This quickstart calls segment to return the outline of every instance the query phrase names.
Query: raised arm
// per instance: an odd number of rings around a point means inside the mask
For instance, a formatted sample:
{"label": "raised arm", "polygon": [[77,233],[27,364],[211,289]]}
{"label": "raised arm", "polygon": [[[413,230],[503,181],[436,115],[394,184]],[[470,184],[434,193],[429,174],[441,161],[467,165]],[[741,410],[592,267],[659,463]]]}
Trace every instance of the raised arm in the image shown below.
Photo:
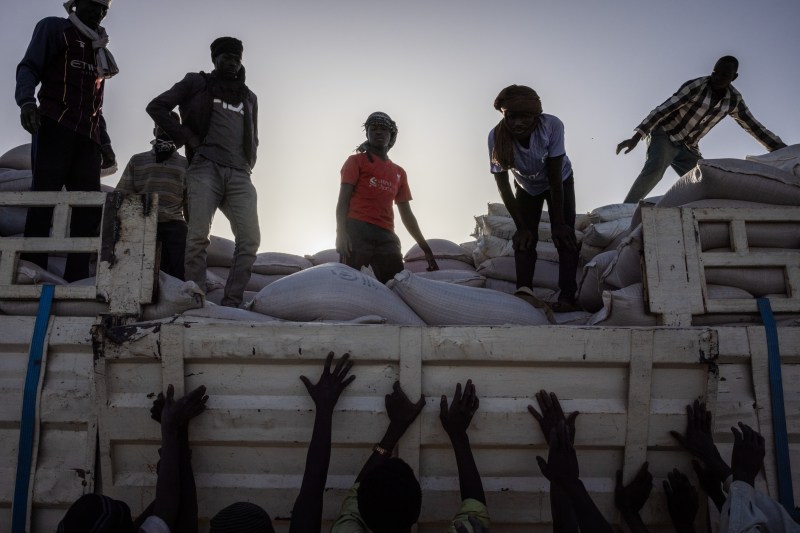
{"label": "raised arm", "polygon": [[146,107],[146,111],[158,126],[166,132],[179,148],[185,145],[193,151],[199,145],[201,140],[196,132],[192,131],[189,127],[172,117],[171,112],[187,98],[202,88],[201,84],[206,83],[199,74],[189,73],[180,81],[175,84],[168,90],[154,98]]}
{"label": "raised arm", "polygon": [[419,227],[418,222],[412,210],[409,202],[400,202],[397,205],[402,221],[409,233],[424,252],[428,266],[427,271],[434,271],[439,269],[430,247],[424,237]]}
{"label": "raised arm", "polygon": [[617,470],[616,474],[615,503],[624,521],[625,521],[632,533],[647,533],[648,531],[641,518],[640,512],[650,495],[652,488],[652,476],[648,469],[648,463],[646,461],[637,473],[633,480],[627,485],[623,485],[622,470]]}
{"label": "raised arm", "polygon": [[322,374],[315,385],[305,375],[300,378],[317,407],[311,441],[308,449],[305,469],[300,491],[293,507],[289,532],[302,532],[319,531],[321,527],[323,506],[323,497],[330,460],[331,450],[332,419],[335,406],[343,390],[355,379],[355,375],[347,375],[353,364],[346,352],[338,362],[332,372],[330,368],[335,354],[330,352],[325,361]]}
{"label": "raised arm", "polygon": [[386,395],[385,400],[386,411],[390,421],[389,425],[382,439],[374,447],[372,453],[357,476],[356,482],[360,482],[363,477],[373,468],[392,456],[392,452],[403,435],[417,417],[425,405],[425,396],[421,396],[418,402],[414,403],[408,398],[400,386],[399,381],[395,381],[392,393]]}
{"label": "raised arm", "polygon": [[480,476],[471,448],[467,430],[472,419],[479,406],[479,402],[474,385],[471,380],[468,380],[462,393],[461,383],[457,384],[452,401],[448,408],[447,397],[442,394],[440,404],[440,420],[443,428],[448,435],[455,454],[456,461],[459,477],[460,491],[462,500],[472,499],[477,500],[486,505],[486,500]]}

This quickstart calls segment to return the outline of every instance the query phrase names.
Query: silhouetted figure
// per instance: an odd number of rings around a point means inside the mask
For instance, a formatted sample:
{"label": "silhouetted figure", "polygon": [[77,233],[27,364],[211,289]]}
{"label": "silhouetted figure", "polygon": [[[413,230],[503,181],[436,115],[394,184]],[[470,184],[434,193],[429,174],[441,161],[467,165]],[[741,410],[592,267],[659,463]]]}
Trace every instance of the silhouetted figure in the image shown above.
{"label": "silhouetted figure", "polygon": [[[64,187],[69,191],[100,191],[100,169],[113,166],[116,161],[102,111],[105,80],[119,72],[112,55],[107,48],[108,36],[101,25],[112,0],[69,0],[64,5],[69,18],[47,17],[37,24],[25,55],[17,68],[15,99],[20,108],[21,125],[32,135],[31,159],[33,176],[32,191],[61,191]],[[88,237],[96,235],[101,215],[99,208],[84,207],[71,210],[70,237]],[[53,209],[48,207],[33,207],[28,209],[24,233],[25,237],[46,237],[50,235]],[[86,253],[68,254],[64,277],[69,282],[90,277],[90,255]],[[25,253],[21,257],[46,269],[48,262],[47,253]],[[38,106],[33,93],[39,83]]]}
{"label": "silhouetted figure", "polygon": [[336,246],[341,262],[359,270],[364,266],[370,266],[379,282],[385,283],[403,270],[403,258],[399,239],[394,232],[394,219],[393,202],[397,205],[403,224],[425,254],[429,270],[439,270],[432,252],[421,231],[410,205],[411,195],[405,170],[388,159],[388,151],[394,146],[398,131],[396,124],[386,113],[373,112],[364,123],[367,140],[356,149],[357,153],[346,160],[341,170],[341,184],[336,210],[337,229]]}
{"label": "silhouetted figure", "polygon": [[648,137],[648,147],[645,165],[633,184],[624,201],[628,203],[636,203],[647,195],[661,180],[667,168],[671,166],[680,177],[691,170],[702,157],[698,143],[718,122],[728,115],[732,116],[738,124],[768,150],[772,151],[786,146],[782,140],[756,120],[744,102],[742,96],[731,84],[738,76],[738,60],[732,56],[724,56],[717,61],[711,75],[691,80],[683,84],[676,93],[653,110],[636,129],[635,135],[617,145],[616,154],[625,149],[626,154],[635,148],[642,137]]}
{"label": "silhouetted figure", "polygon": [[[156,125],[153,132],[155,137],[150,151],[133,155],[124,170],[116,189],[123,192],[135,194],[158,193],[158,214],[157,241],[160,246],[160,270],[180,280],[184,280],[184,261],[187,231],[187,225],[184,217],[185,187],[184,175],[188,164],[186,159],[177,152],[177,147],[165,131]],[[179,116],[173,112],[172,118],[179,121]]]}
{"label": "silhouetted figure", "polygon": [[[251,172],[256,162],[258,142],[257,117],[257,97],[245,84],[245,70],[242,64],[243,43],[234,37],[220,37],[211,43],[211,56],[215,69],[210,73],[189,73],[170,89],[153,99],[147,106],[147,112],[178,146],[185,146],[190,165],[186,173],[188,228],[185,256],[185,280],[194,281],[202,290],[206,289],[207,250],[212,219],[218,208],[229,219],[235,239],[235,252],[221,304],[237,308],[241,304],[260,242],[256,190],[251,181]],[[178,106],[182,123],[171,117],[170,112]]]}
{"label": "silhouetted figure", "polygon": [[[571,163],[565,151],[563,122],[555,116],[543,113],[541,101],[535,90],[525,86],[511,85],[500,92],[494,102],[494,108],[503,114],[503,118],[489,134],[488,145],[491,165],[490,170],[494,176],[501,198],[516,226],[513,242],[516,271],[517,295],[539,307],[543,305],[535,299],[531,288],[537,260],[538,229],[545,201],[547,203],[553,241],[559,253],[559,294],[557,303],[552,305],[553,310],[563,312],[579,309],[575,297],[577,289],[576,275],[579,255],[574,229],[576,215],[574,181]],[[516,194],[511,191],[509,171],[513,174]]]}

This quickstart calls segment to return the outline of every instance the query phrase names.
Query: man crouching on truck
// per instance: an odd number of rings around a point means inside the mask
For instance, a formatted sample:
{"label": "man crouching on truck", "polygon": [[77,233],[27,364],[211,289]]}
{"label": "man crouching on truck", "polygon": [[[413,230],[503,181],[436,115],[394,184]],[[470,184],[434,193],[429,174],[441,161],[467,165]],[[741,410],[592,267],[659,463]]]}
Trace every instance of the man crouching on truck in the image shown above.
{"label": "man crouching on truck", "polygon": [[[210,73],[189,73],[170,89],[153,99],[147,106],[147,112],[175,143],[177,147],[186,146],[186,155],[190,164],[185,176],[188,231],[185,254],[185,279],[194,282],[205,291],[206,285],[207,250],[211,223],[216,210],[220,209],[230,222],[235,239],[235,253],[221,304],[235,308],[241,304],[260,242],[256,191],[251,180],[251,171],[256,162],[258,142],[257,127],[257,98],[245,83],[245,70],[242,64],[243,43],[234,37],[220,37],[211,44],[211,56],[215,69]],[[182,123],[169,114],[177,105]]]}
{"label": "man crouching on truck", "polygon": [[[46,17],[37,24],[25,55],[17,68],[15,99],[20,108],[21,125],[32,135],[32,191],[61,191],[64,186],[69,191],[100,191],[100,173],[102,168],[112,167],[116,161],[102,112],[105,80],[120,72],[107,46],[108,36],[100,24],[106,15],[112,0],[69,0],[64,5],[69,18]],[[71,237],[95,236],[100,219],[99,208],[73,208],[70,230]],[[24,237],[48,237],[52,221],[53,207],[33,207],[28,209]],[[69,254],[63,278],[69,282],[89,278],[89,253]],[[49,260],[46,253],[22,254],[22,259],[33,262],[46,269]],[[34,93],[39,83],[38,106]]]}

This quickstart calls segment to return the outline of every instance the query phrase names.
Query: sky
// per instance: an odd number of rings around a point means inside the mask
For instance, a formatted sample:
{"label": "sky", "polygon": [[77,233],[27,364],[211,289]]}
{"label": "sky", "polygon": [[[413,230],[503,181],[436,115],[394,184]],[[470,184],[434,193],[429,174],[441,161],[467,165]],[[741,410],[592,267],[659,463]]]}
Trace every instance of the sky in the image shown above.
{"label": "sky", "polygon": [[[413,198],[411,205],[425,237],[462,242],[471,240],[475,216],[486,213],[487,203],[501,201],[488,167],[487,136],[502,116],[491,107],[498,92],[511,83],[531,86],[540,94],[545,112],[558,116],[565,124],[567,154],[573,162],[578,213],[622,201],[645,160],[645,142],[628,155],[615,155],[616,144],[630,137],[640,121],[687,80],[710,74],[717,58],[730,54],[740,59],[739,77],[734,83],[757,119],[791,145],[800,143],[800,106],[796,100],[800,85],[800,2],[794,0],[407,0],[400,1],[114,0],[104,23],[121,73],[106,83],[104,113],[121,170],[102,182],[114,186],[130,156],[150,148],[153,124],[144,110],[148,102],[190,72],[213,70],[208,44],[217,36],[232,35],[242,39],[248,86],[258,95],[260,147],[252,178],[257,189],[262,251],[311,254],[334,246],[336,204],[342,163],[364,139],[363,122],[372,111],[385,111],[398,123],[399,137],[389,157],[407,171]],[[19,123],[19,110],[14,102],[15,70],[26,49],[36,22],[45,16],[66,16],[59,0],[5,0],[0,28],[5,43],[0,52],[0,117],[0,153],[31,140]],[[766,151],[729,117],[700,141],[704,158],[741,158]],[[211,233],[232,238],[228,221],[218,211]],[[396,224],[404,253],[415,243],[395,214]],[[670,169],[652,194],[663,194],[678,177]]]}

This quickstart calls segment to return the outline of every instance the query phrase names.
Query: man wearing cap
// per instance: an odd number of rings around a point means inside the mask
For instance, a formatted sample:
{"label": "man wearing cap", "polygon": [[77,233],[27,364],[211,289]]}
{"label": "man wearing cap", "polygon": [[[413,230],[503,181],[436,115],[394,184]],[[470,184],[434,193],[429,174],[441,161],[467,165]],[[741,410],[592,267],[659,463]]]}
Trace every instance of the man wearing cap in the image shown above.
{"label": "man wearing cap", "polygon": [[[186,174],[188,229],[185,254],[185,277],[205,291],[207,250],[212,219],[217,209],[221,210],[230,222],[235,239],[235,252],[221,304],[233,307],[240,307],[260,242],[256,191],[251,180],[251,171],[255,164],[258,144],[257,125],[257,97],[245,84],[245,69],[242,63],[242,41],[232,37],[220,37],[211,44],[212,72],[189,73],[171,88],[152,100],[147,107],[147,112],[175,143],[177,147],[186,146],[186,155],[190,164]],[[170,113],[177,105],[181,121],[171,117]]]}
{"label": "man wearing cap", "polygon": [[[25,55],[17,67],[15,98],[21,110],[21,124],[32,136],[32,191],[59,191],[64,187],[70,191],[100,191],[100,169],[115,165],[115,155],[111,145],[102,111],[105,80],[119,72],[114,59],[107,47],[108,35],[100,24],[110,7],[111,0],[70,0],[63,4],[69,18],[47,17],[37,24]],[[74,208],[69,231],[72,238],[96,235],[100,215],[98,208]],[[29,237],[47,237],[50,232],[52,208],[36,207],[28,210],[24,236]],[[64,275],[68,282],[89,277],[89,253],[69,254]],[[23,258],[46,268],[48,260],[46,253],[23,254]],[[34,93],[39,84],[38,105]]]}
{"label": "man wearing cap", "polygon": [[364,266],[370,266],[379,282],[386,283],[404,268],[399,237],[394,232],[394,220],[393,203],[397,205],[403,224],[425,254],[429,272],[439,268],[431,249],[424,237],[410,206],[411,195],[405,170],[388,159],[388,151],[394,146],[398,131],[397,125],[385,112],[373,112],[363,124],[368,139],[356,148],[357,154],[349,156],[342,167],[340,190],[336,208],[337,228],[336,247],[342,263],[359,270]]}

